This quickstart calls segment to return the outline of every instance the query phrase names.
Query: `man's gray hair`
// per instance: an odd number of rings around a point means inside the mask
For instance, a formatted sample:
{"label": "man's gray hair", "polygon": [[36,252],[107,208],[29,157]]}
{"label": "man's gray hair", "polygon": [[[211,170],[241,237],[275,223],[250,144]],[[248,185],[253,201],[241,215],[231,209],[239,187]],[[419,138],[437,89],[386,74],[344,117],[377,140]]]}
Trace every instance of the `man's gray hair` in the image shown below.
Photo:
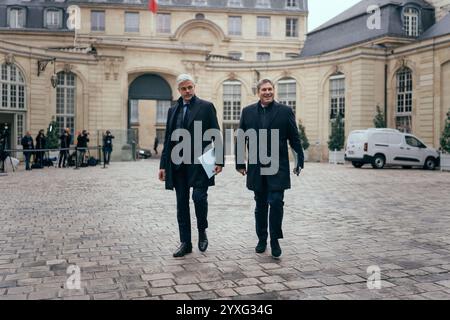
{"label": "man's gray hair", "polygon": [[187,74],[180,74],[177,78],[176,82],[177,84],[178,85],[179,85],[184,82],[186,81],[190,81],[194,83],[195,85],[195,81],[194,79],[191,75]]}
{"label": "man's gray hair", "polygon": [[261,80],[260,80],[257,85],[257,87],[258,93],[260,89],[264,84],[269,83],[271,84],[274,89],[275,87],[275,85],[272,80],[268,79],[269,78],[265,78]]}

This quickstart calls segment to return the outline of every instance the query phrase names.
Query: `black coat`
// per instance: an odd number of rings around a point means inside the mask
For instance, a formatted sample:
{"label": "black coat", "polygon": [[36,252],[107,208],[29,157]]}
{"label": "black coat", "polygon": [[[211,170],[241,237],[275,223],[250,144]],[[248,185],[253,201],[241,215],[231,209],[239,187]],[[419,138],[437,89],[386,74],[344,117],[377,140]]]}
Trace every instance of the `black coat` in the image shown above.
{"label": "black coat", "polygon": [[34,149],[34,147],[33,140],[31,136],[24,136],[23,138],[22,136],[21,143],[23,147],[23,150],[27,150]]}
{"label": "black coat", "polygon": [[116,138],[113,135],[109,134],[103,136],[103,148],[104,152],[112,152],[113,148],[112,139]]}
{"label": "black coat", "polygon": [[35,139],[36,145],[36,149],[45,149],[46,145],[46,139],[45,135],[38,134]]}
{"label": "black coat", "polygon": [[[214,105],[207,101],[200,99],[197,97],[193,97],[190,103],[189,116],[187,123],[187,129],[191,136],[191,164],[187,164],[188,187],[203,188],[215,185],[214,176],[209,180],[201,164],[194,164],[194,121],[202,121],[202,137],[197,137],[202,139],[205,132],[209,129],[215,129],[220,130]],[[165,169],[166,176],[165,187],[169,190],[173,190],[174,186],[173,178],[174,170],[174,165],[171,159],[171,155],[174,144],[171,140],[171,137],[176,128],[176,116],[179,108],[182,113],[183,101],[181,97],[169,110],[167,119],[164,146],[161,156],[160,169]],[[202,146],[203,150],[212,143],[210,141],[203,141]],[[219,145],[223,145],[221,140]],[[221,164],[223,160],[217,162]]]}
{"label": "black coat", "polygon": [[88,136],[86,135],[80,134],[77,138],[77,147],[80,148],[87,148],[89,140]]}
{"label": "black coat", "polygon": [[62,134],[59,138],[61,142],[60,143],[60,147],[63,148],[69,148],[71,143],[71,136],[70,134],[66,135],[67,134]]}
{"label": "black coat", "polygon": [[[279,129],[279,169],[276,174],[267,176],[268,191],[282,191],[291,188],[290,177],[290,167],[288,149],[288,140],[291,147],[298,155],[297,167],[303,168],[304,164],[304,157],[294,113],[290,107],[273,101],[271,108],[273,108],[268,115],[265,123],[268,130],[268,135],[270,138],[270,130],[275,129]],[[239,128],[245,131],[253,129],[259,132],[261,120],[258,108],[261,108],[258,103],[243,108]],[[261,163],[258,154],[258,159],[257,164],[240,164],[236,163],[236,169],[247,169],[247,188],[254,191],[261,191],[262,182],[261,169]],[[258,138],[258,143],[257,150],[260,150],[260,143]],[[270,156],[270,141],[267,148]]]}

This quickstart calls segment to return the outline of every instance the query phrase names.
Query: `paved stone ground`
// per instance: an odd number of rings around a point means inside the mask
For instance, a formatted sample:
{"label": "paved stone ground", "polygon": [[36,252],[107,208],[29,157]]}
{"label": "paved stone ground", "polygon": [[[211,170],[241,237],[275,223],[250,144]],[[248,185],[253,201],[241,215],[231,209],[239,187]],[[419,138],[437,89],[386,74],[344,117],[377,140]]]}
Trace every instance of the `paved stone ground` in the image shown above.
{"label": "paved stone ground", "polygon": [[[310,163],[299,178],[294,178],[293,189],[286,193],[284,229],[285,239],[281,241],[283,255],[281,261],[273,260],[268,252],[259,256],[253,252],[257,241],[254,229],[252,194],[245,189],[243,179],[229,165],[218,180],[217,186],[210,191],[209,237],[211,242],[208,251],[202,255],[195,247],[193,254],[180,259],[173,258],[172,253],[178,244],[174,193],[165,190],[156,179],[158,164],[154,159],[132,163],[114,163],[106,170],[97,167],[78,170],[49,168],[27,172],[21,171],[0,178],[0,299],[297,299],[450,299],[450,174],[417,170],[388,169],[377,171],[370,168],[356,169],[352,167]],[[65,288],[68,265],[77,265],[81,270],[81,290],[69,290]],[[381,268],[382,290],[367,289],[367,268],[373,264]],[[193,229],[194,245],[198,241]]]}

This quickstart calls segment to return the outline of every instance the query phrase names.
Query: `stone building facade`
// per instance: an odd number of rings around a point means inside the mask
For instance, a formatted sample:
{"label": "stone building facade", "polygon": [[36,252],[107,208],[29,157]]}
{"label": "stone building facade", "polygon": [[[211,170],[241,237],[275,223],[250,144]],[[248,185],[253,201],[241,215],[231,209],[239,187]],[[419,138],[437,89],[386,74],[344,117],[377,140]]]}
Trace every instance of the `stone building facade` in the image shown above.
{"label": "stone building facade", "polygon": [[[14,148],[24,131],[29,129],[34,134],[54,119],[76,132],[87,128],[92,134],[91,140],[96,141],[96,134],[107,129],[123,131],[129,128],[138,128],[140,145],[151,149],[155,136],[163,137],[167,109],[178,96],[175,80],[179,73],[187,72],[194,75],[198,83],[197,94],[215,103],[222,129],[232,129],[238,125],[241,108],[255,101],[255,83],[264,76],[273,79],[277,85],[277,99],[293,107],[298,119],[302,121],[311,144],[309,157],[313,160],[325,160],[328,156],[327,145],[331,122],[339,111],[345,116],[346,134],[355,129],[372,127],[377,105],[386,110],[388,126],[412,132],[429,145],[438,147],[445,115],[450,107],[450,20],[447,0],[374,1],[364,0],[314,31],[307,33],[308,6],[306,0],[160,0],[158,13],[154,15],[147,8],[147,2],[138,0],[79,1],[55,0],[5,0],[0,3],[0,63],[2,70],[2,103],[0,107],[0,123],[8,122],[13,126],[11,144]],[[80,29],[72,32],[65,24],[68,16],[66,10],[70,5],[78,5],[81,14]],[[380,22],[377,26],[376,11],[367,13],[368,5],[379,3]],[[379,28],[369,29],[367,20]]]}

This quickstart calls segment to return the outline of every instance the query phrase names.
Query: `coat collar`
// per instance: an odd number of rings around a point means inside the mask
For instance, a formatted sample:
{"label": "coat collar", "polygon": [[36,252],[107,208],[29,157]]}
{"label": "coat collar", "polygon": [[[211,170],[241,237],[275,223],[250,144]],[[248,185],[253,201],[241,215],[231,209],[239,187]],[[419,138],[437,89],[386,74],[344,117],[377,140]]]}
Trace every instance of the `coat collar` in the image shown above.
{"label": "coat collar", "polygon": [[[274,120],[274,118],[275,120],[280,109],[280,104],[275,101],[273,101],[268,107],[272,108],[271,112],[269,114],[268,128],[270,128],[271,125]],[[259,119],[258,108],[262,108],[260,101],[257,102],[257,103],[253,105],[253,110],[255,119]],[[257,125],[259,129],[259,121],[257,121]]]}
{"label": "coat collar", "polygon": [[[187,123],[187,127],[189,128],[193,121],[196,115],[200,110],[199,98],[197,96],[193,96],[189,104],[189,117]],[[170,121],[172,128],[175,120],[175,115],[177,114],[178,110],[182,108],[184,104],[184,100],[181,96],[177,101],[174,112],[172,113]]]}

